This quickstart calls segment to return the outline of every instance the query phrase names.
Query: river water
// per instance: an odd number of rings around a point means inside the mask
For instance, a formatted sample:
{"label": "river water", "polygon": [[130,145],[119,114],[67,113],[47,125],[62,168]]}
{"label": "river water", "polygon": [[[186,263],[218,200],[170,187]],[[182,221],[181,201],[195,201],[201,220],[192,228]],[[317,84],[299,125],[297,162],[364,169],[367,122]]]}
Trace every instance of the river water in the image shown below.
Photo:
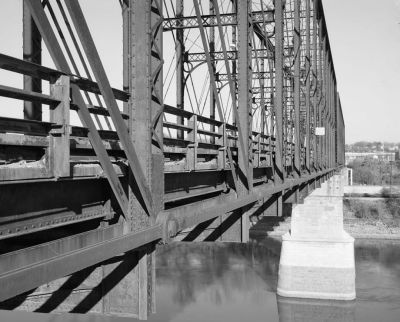
{"label": "river water", "polygon": [[[334,301],[318,301],[282,298],[276,295],[276,290],[280,248],[280,242],[270,239],[254,240],[250,244],[227,243],[179,243],[160,247],[157,252],[157,313],[150,316],[149,322],[202,322],[206,321],[245,322],[261,321],[266,322],[322,322],[329,321],[400,322],[400,241],[356,241],[356,272],[357,300],[348,302]],[[46,314],[0,311],[0,321],[43,322],[127,322],[135,319],[89,315],[60,314]]]}

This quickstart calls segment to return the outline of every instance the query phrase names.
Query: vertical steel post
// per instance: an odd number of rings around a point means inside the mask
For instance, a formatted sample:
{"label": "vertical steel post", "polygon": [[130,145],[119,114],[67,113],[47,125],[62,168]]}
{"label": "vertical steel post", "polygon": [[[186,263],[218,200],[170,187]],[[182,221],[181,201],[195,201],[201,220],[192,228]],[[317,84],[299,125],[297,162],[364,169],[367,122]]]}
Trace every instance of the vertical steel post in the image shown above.
{"label": "vertical steel post", "polygon": [[49,168],[55,178],[64,177],[70,177],[70,80],[68,76],[63,75],[56,79],[52,80],[50,90],[51,96],[60,101],[56,106],[50,106],[50,122],[56,126],[50,131],[50,138],[48,158],[49,162]]}
{"label": "vertical steel post", "polygon": [[[233,45],[236,50],[237,48],[237,31],[236,26],[232,26],[232,45]],[[232,10],[233,14],[237,14],[238,12],[238,1],[240,0],[232,0]],[[237,74],[237,60],[232,60],[232,74],[235,75]],[[237,81],[235,81],[235,95],[237,95]],[[235,115],[233,112],[233,124],[236,124]],[[229,121],[228,119],[227,122]]]}
{"label": "vertical steel post", "polygon": [[332,78],[332,99],[333,103],[332,108],[331,125],[333,133],[332,134],[332,153],[333,151],[332,158],[332,166],[334,166],[336,162],[336,144],[335,140],[336,132],[336,111],[337,103],[336,96],[337,98],[336,91],[336,82],[334,74],[333,66],[333,62],[332,64],[332,72],[331,70]]}
{"label": "vertical steel post", "polygon": [[[178,28],[176,30],[176,48],[175,46],[176,54],[176,85],[177,109],[184,109],[184,90],[185,86],[184,79],[184,55],[185,51],[184,36],[184,32],[182,19],[184,14],[184,0],[176,0],[176,15]],[[177,139],[184,139],[184,130],[177,130]],[[182,116],[177,116],[177,123],[183,125],[184,120]]]}
{"label": "vertical steel post", "polygon": [[329,159],[328,166],[331,166],[332,156],[332,119],[333,99],[332,93],[333,85],[332,80],[331,65],[331,61],[329,58],[328,72],[329,96],[329,105],[328,112],[329,114],[328,119],[330,135],[328,139],[329,141],[329,152],[328,150]]}
{"label": "vertical steel post", "polygon": [[300,156],[301,151],[300,128],[300,72],[301,42],[300,19],[300,10],[301,0],[294,0],[294,56],[294,95],[295,133],[295,146],[294,169],[297,176],[300,176],[301,171]]}
{"label": "vertical steel post", "polygon": [[[251,1],[247,0],[238,2],[238,108],[238,115],[242,133],[237,134],[242,136],[244,141],[244,146],[239,148],[239,153],[248,158],[238,157],[239,163],[239,178],[242,176],[250,176],[245,180],[241,180],[244,185],[248,185],[246,189],[251,190],[252,188],[252,125],[252,92],[251,88],[252,66],[251,44],[250,25],[251,21],[250,10]],[[249,168],[249,174],[245,173],[247,168]],[[242,151],[243,147],[246,151]]]}
{"label": "vertical steel post", "polygon": [[340,154],[339,155],[339,164],[344,166],[345,162],[345,126],[342,111],[341,102],[339,92],[338,95],[338,133],[339,131],[338,140],[338,149]]}
{"label": "vertical steel post", "polygon": [[318,55],[319,51],[318,46],[318,30],[317,26],[318,26],[317,16],[316,1],[318,0],[313,0],[313,40],[312,44],[313,48],[312,47],[313,57],[312,67],[313,81],[313,98],[312,102],[313,108],[313,125],[314,131],[313,140],[314,138],[313,145],[313,161],[315,171],[319,166],[319,155],[318,138],[315,134],[315,129],[318,125],[317,120],[318,112],[317,114],[318,108]]}
{"label": "vertical steel post", "polygon": [[[322,22],[320,18],[319,20],[319,53],[320,51],[319,58],[319,66],[318,70],[319,74],[318,76],[319,82],[319,91],[318,114],[318,121],[319,127],[323,127],[324,126],[323,121],[322,104],[324,92],[323,88],[324,88],[323,74],[324,60],[324,50],[322,38]],[[323,156],[324,154],[323,145],[323,138],[324,137],[320,136],[318,142],[319,140],[319,153],[320,167],[322,170],[324,162]]]}
{"label": "vertical steel post", "polygon": [[[319,126],[322,127],[324,126],[323,119],[323,111],[324,89],[324,77],[323,79],[324,73],[324,54],[325,54],[323,46],[322,35],[322,23],[320,22],[319,34],[320,40],[320,49],[319,70],[319,81],[320,85],[319,94],[319,104],[318,108],[319,118]],[[324,144],[323,146],[324,137],[321,136],[319,141],[320,147],[320,163],[322,168],[323,168],[324,162]]]}
{"label": "vertical steel post", "polygon": [[337,126],[337,92],[336,81],[334,71],[332,66],[332,71],[333,89],[332,93],[334,104],[333,103],[332,119],[333,137],[332,136],[333,148],[333,165],[337,165],[337,148],[336,144]]}
{"label": "vertical steel post", "polygon": [[[247,194],[252,188],[253,183],[252,136],[252,63],[251,12],[251,0],[243,0],[238,3],[238,90],[238,115],[242,133],[237,134],[243,136],[244,146],[239,146],[238,153],[244,156],[248,156],[245,158],[238,156],[239,172],[239,194]],[[244,211],[242,218],[242,242],[247,242],[249,231],[248,223],[249,219],[249,214]],[[242,148],[246,149],[243,152]]]}
{"label": "vertical steel post", "polygon": [[[41,41],[42,39],[39,31],[35,23],[32,18],[30,11],[24,0],[23,3],[23,59],[30,62],[41,65],[42,56],[41,53]],[[42,106],[40,102],[36,102],[24,101],[24,110],[23,108],[24,119],[42,121]],[[24,90],[36,92],[42,92],[42,86],[41,79],[24,75],[23,78],[23,86]]]}
{"label": "vertical steel post", "polygon": [[[163,25],[163,4],[162,0],[151,0],[150,13],[150,48],[147,53],[150,58],[150,68],[147,75],[150,81],[150,86],[151,90],[148,98],[150,119],[148,123],[149,129],[149,139],[146,143],[150,147],[148,151],[148,155],[144,157],[147,162],[147,167],[149,168],[148,181],[150,185],[151,192],[154,197],[153,201],[154,209],[157,214],[161,212],[164,208],[164,169],[163,124],[163,111],[164,107],[163,96],[164,96],[163,89]],[[147,290],[148,297],[150,302],[147,303],[147,311],[155,313],[156,296],[155,289],[156,285],[155,262],[155,246],[150,246],[147,250],[147,267],[150,272]]]}
{"label": "vertical steel post", "polygon": [[[122,1],[122,10],[123,32],[123,90],[129,93],[130,83],[130,74],[129,72],[131,60],[129,55],[130,51],[129,32],[130,32],[129,17],[130,12],[129,6],[126,1]],[[125,114],[129,114],[129,106],[128,102],[123,102],[123,110]]]}
{"label": "vertical steel post", "polygon": [[[216,66],[214,58],[215,46],[215,29],[216,28],[212,27],[210,29],[209,46],[212,65],[212,69],[215,76],[216,69]],[[211,89],[213,85],[212,83],[212,79],[210,76],[210,117],[211,119],[215,119],[216,113],[216,103],[216,99],[214,93]],[[209,0],[209,5],[210,15],[215,15],[214,2],[213,0]],[[215,131],[215,127],[211,124],[211,131]],[[211,143],[215,143],[215,139],[213,136],[211,139]]]}
{"label": "vertical steel post", "polygon": [[[283,104],[284,66],[284,2],[281,0],[275,0],[275,96],[274,100],[275,120],[275,144],[274,177],[274,184],[278,185],[284,182],[285,174],[283,155]],[[277,202],[277,215],[282,216],[282,194],[278,194],[276,202]]]}
{"label": "vertical steel post", "polygon": [[306,167],[309,172],[310,170],[311,145],[310,132],[310,124],[311,112],[310,114],[311,106],[311,47],[311,38],[310,31],[311,33],[310,26],[311,21],[310,19],[311,13],[310,2],[311,0],[306,0],[306,54],[305,58],[306,80],[306,86],[305,91],[306,99],[305,104],[306,102],[306,134],[305,132],[306,138]]}
{"label": "vertical steel post", "polygon": [[328,92],[329,96],[328,115],[329,138],[328,136],[329,144],[328,156],[329,158],[328,166],[331,167],[332,155],[332,110],[333,106],[332,85],[332,80],[331,65],[331,61],[329,58],[328,71]]}
{"label": "vertical steel post", "polygon": [[329,53],[327,49],[327,37],[325,33],[325,30],[323,28],[324,36],[323,42],[324,56],[323,81],[323,94],[324,98],[323,111],[323,125],[325,129],[325,134],[323,138],[323,144],[324,166],[325,170],[327,168],[328,158],[328,104],[329,100],[328,89],[328,61]]}
{"label": "vertical steel post", "polygon": [[275,96],[274,100],[276,141],[275,142],[275,184],[279,184],[283,182],[285,176],[284,172],[283,159],[283,105],[284,64],[283,50],[284,24],[283,15],[284,5],[282,0],[276,0],[275,3]]}
{"label": "vertical steel post", "polygon": [[[268,128],[266,122],[266,115],[267,103],[265,97],[265,92],[266,88],[265,83],[266,83],[264,79],[262,79],[261,84],[262,89],[261,96],[261,100],[262,104],[261,109],[261,134],[263,135],[267,135],[269,136]],[[264,58],[262,58],[260,64],[260,66],[261,72],[265,74],[265,62]],[[265,142],[264,138],[262,138],[262,142]]]}
{"label": "vertical steel post", "polygon": [[326,120],[326,126],[328,133],[328,135],[326,135],[326,155],[327,163],[326,161],[327,168],[329,167],[330,157],[330,110],[331,106],[330,79],[330,69],[329,54],[329,50],[328,45],[326,42],[327,46],[326,69],[326,77],[325,75],[326,83],[325,92],[326,98],[325,102]]}
{"label": "vertical steel post", "polygon": [[340,132],[338,119],[339,117],[339,95],[337,91],[337,86],[335,81],[335,115],[334,119],[335,125],[335,166],[339,166],[340,162],[339,161],[339,153],[340,153],[338,148],[339,146],[339,136]]}
{"label": "vertical steel post", "polygon": [[[163,55],[162,50],[163,46],[162,39],[162,0],[130,0],[130,54],[131,58],[130,79],[131,88],[130,113],[130,134],[139,155],[139,160],[147,180],[150,184],[150,188],[153,198],[153,205],[155,213],[159,213],[163,208],[164,175],[163,138],[162,124],[163,120],[163,80],[162,73]],[[139,289],[139,319],[145,319],[154,308],[154,301],[152,288],[154,287],[153,275],[148,273],[155,264],[152,252],[147,252],[141,257],[139,265]],[[132,231],[154,224],[155,218],[149,217],[143,210],[130,185],[129,192],[129,215],[131,219],[131,227]],[[147,283],[143,283],[144,279],[148,279]]]}
{"label": "vertical steel post", "polygon": [[325,102],[326,120],[326,128],[328,133],[325,137],[326,141],[326,157],[327,163],[326,161],[327,168],[329,167],[330,159],[330,116],[331,100],[330,89],[331,91],[330,76],[330,69],[329,52],[328,43],[326,42],[327,49],[326,62],[326,66],[325,71],[326,73],[325,77],[326,81],[325,94],[326,98]]}

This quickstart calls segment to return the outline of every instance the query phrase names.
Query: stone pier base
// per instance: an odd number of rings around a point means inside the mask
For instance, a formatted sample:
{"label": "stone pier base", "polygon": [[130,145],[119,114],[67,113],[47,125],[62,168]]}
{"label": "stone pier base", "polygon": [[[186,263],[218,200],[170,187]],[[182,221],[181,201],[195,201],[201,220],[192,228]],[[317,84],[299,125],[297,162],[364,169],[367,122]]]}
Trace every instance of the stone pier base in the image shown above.
{"label": "stone pier base", "polygon": [[278,286],[277,291],[279,295],[287,297],[341,300],[355,300],[355,276],[354,239],[343,230],[343,208],[342,204],[344,175],[335,175],[313,192],[310,196],[306,198],[304,204],[296,205],[293,209],[291,231],[283,236],[279,271]]}
{"label": "stone pier base", "polygon": [[278,296],[277,301],[279,316],[279,322],[355,322],[355,317],[356,301],[331,301],[311,299],[301,299],[287,298]]}
{"label": "stone pier base", "polygon": [[296,240],[286,235],[283,240],[279,273],[278,295],[289,297],[323,299],[346,300],[353,300],[355,296],[354,249],[354,241],[352,237],[346,236],[335,241],[317,240],[312,241]]}

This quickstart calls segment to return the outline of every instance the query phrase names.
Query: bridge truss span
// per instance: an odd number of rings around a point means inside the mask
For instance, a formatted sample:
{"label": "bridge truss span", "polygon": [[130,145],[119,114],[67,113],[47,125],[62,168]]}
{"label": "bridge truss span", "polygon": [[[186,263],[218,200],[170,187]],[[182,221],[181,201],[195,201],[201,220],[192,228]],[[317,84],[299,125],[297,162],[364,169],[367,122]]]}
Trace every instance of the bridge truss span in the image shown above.
{"label": "bridge truss span", "polygon": [[[23,60],[0,52],[0,68],[24,76],[23,89],[0,84],[0,96],[21,102],[24,118],[0,117],[0,286],[0,300],[6,300],[53,280],[100,263],[119,254],[146,247],[160,241],[166,242],[184,230],[217,218],[224,220],[239,213],[242,241],[246,241],[250,215],[264,213],[263,206],[267,200],[274,197],[278,216],[282,214],[282,202],[297,202],[302,192],[306,194],[344,165],[344,122],[328,34],[321,0],[173,0],[121,0],[114,3],[121,9],[123,48],[114,56],[123,60],[122,89],[113,88],[91,32],[89,15],[82,6],[82,0],[23,0]],[[42,65],[42,50],[46,49],[55,67],[51,68]],[[139,309],[138,317],[146,317],[151,308]],[[48,120],[41,117],[44,109],[50,111]],[[152,265],[152,255],[145,255],[147,264]],[[49,94],[42,90],[42,84],[49,84]]]}

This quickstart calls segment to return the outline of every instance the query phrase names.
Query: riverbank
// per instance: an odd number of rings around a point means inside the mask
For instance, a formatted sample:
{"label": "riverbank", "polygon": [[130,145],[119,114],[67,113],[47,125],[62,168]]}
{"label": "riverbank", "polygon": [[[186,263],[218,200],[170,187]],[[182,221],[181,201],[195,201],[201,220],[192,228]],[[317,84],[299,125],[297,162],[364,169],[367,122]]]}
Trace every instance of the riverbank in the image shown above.
{"label": "riverbank", "polygon": [[[371,239],[394,240],[400,240],[400,198],[353,198],[344,198],[343,207],[344,218],[343,216],[344,230],[353,237],[357,239]],[[251,235],[256,236],[267,236],[276,239],[281,239],[281,236],[290,230],[291,220],[291,216],[283,218],[271,217],[264,217],[258,222],[254,224],[251,230]]]}
{"label": "riverbank", "polygon": [[400,229],[397,227],[389,227],[381,222],[372,223],[368,222],[358,219],[344,222],[344,227],[345,231],[349,233],[353,238],[358,239],[381,239],[396,240],[400,240]]}
{"label": "riverbank", "polygon": [[382,239],[400,239],[400,200],[397,198],[347,198],[345,197],[343,202],[344,220],[344,228],[349,234],[355,238]]}

